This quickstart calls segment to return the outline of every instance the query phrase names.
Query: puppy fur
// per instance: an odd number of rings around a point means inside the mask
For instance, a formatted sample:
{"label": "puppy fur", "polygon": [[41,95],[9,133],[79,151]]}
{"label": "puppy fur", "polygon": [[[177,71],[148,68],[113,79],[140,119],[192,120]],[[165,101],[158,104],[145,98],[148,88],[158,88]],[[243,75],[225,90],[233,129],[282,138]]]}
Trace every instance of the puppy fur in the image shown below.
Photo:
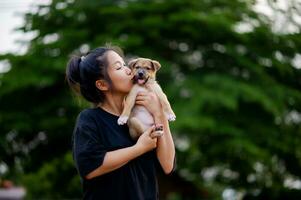
{"label": "puppy fur", "polygon": [[[138,92],[143,91],[149,92],[152,91],[157,95],[161,103],[163,110],[167,117],[169,121],[173,121],[177,118],[174,113],[166,96],[159,85],[156,81],[156,73],[161,67],[160,62],[146,58],[139,58],[133,60],[129,62],[129,66],[134,74],[134,85],[124,101],[124,108],[122,113],[118,120],[118,125],[128,124],[130,134],[133,139],[137,139],[145,130],[154,125],[154,121],[153,117],[144,106],[135,105],[135,100]],[[160,137],[163,133],[163,129],[162,125],[159,127],[156,126],[155,137]]]}

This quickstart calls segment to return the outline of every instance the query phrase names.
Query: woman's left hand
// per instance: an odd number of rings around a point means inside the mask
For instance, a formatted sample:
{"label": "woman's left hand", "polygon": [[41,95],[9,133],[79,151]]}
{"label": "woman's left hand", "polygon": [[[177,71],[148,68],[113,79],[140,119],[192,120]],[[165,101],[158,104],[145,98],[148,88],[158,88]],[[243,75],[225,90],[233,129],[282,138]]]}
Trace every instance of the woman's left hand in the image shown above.
{"label": "woman's left hand", "polygon": [[145,107],[153,116],[157,116],[161,114],[162,112],[162,107],[158,97],[154,92],[140,92],[137,94],[136,101],[136,105],[141,105]]}

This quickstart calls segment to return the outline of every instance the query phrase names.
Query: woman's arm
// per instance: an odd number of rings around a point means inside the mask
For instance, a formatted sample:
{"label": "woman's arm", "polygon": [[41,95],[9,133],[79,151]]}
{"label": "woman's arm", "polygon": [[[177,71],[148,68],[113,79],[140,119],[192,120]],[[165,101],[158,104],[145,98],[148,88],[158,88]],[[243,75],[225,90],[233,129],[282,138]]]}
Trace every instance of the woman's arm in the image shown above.
{"label": "woman's arm", "polygon": [[115,170],[121,167],[127,163],[131,160],[139,156],[152,149],[156,148],[157,144],[157,140],[156,138],[152,139],[149,134],[153,131],[154,127],[151,127],[140,136],[136,144],[130,147],[125,148],[112,151],[106,153],[104,160],[101,166],[100,166],[84,177],[87,179],[91,179],[93,178],[104,174]]}
{"label": "woman's arm", "polygon": [[169,124],[169,123],[163,112],[157,112],[159,113],[154,116],[155,124],[162,124],[164,133],[161,137],[158,138],[157,147],[157,151],[156,149],[158,159],[165,173],[166,174],[167,174],[171,173],[174,167],[175,151],[175,149],[173,139],[170,131]]}
{"label": "woman's arm", "polygon": [[91,179],[93,178],[104,174],[115,170],[121,167],[131,160],[141,155],[141,151],[138,150],[136,145],[133,146],[108,152],[106,154],[102,165],[91,172],[86,176],[86,179]]}
{"label": "woman's arm", "polygon": [[170,133],[169,123],[162,109],[161,104],[158,97],[157,97],[155,93],[151,92],[150,93],[144,92],[139,92],[136,99],[136,104],[145,106],[149,112],[153,115],[155,122],[156,125],[161,124],[163,125],[163,129],[164,133],[161,137],[158,137],[157,148],[156,150],[158,159],[165,173],[168,174],[172,171],[174,167],[175,151],[174,143],[173,141],[171,131]]}

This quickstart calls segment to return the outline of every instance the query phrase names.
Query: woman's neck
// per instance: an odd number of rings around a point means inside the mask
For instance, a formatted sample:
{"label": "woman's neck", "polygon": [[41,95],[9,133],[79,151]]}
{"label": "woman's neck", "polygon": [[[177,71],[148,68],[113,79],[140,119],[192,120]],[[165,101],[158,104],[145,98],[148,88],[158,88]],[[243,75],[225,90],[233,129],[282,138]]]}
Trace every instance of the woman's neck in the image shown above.
{"label": "woman's neck", "polygon": [[108,112],[109,112],[115,115],[120,116],[123,110],[123,103],[125,95],[118,95],[114,94],[114,96],[112,93],[109,93],[105,94],[105,101],[103,103],[96,105],[99,107],[100,107]]}

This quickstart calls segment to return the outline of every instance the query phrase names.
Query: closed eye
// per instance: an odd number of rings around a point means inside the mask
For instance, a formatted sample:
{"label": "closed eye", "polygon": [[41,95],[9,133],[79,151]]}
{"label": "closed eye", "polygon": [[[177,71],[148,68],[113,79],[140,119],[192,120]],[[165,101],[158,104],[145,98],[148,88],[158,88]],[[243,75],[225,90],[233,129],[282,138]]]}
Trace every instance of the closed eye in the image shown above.
{"label": "closed eye", "polygon": [[119,70],[123,67],[127,67],[127,66],[124,62],[123,66],[119,66],[118,68],[115,69]]}

